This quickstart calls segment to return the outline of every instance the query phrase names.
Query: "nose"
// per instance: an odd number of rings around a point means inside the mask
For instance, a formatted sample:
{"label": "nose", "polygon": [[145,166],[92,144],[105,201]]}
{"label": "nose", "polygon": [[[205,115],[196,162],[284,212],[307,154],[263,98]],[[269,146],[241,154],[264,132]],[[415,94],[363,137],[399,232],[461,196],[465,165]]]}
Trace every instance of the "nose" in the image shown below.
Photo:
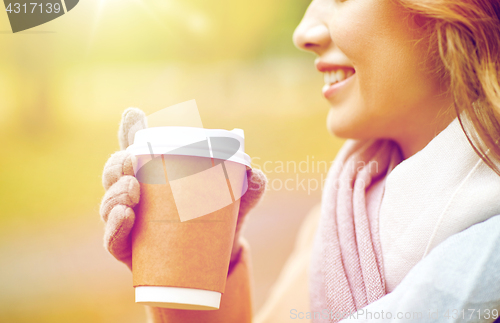
{"label": "nose", "polygon": [[306,12],[302,20],[295,30],[293,36],[293,41],[295,46],[302,50],[313,52],[319,55],[330,45],[331,39],[329,30],[326,24],[320,19],[321,13],[317,12],[316,8],[313,8],[314,0],[313,2]]}

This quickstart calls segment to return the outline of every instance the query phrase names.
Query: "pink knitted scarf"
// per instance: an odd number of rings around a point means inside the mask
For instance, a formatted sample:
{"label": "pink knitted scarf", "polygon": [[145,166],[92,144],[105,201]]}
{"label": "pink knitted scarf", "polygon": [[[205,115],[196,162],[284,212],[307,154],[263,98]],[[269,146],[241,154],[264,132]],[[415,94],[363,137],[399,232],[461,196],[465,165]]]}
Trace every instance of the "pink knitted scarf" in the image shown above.
{"label": "pink knitted scarf", "polygon": [[339,152],[328,174],[323,193],[321,218],[314,242],[310,272],[311,311],[313,315],[313,322],[337,322],[386,294],[378,222],[379,208],[382,200],[386,175],[403,159],[398,144],[389,140],[371,140],[365,141],[347,140]]}

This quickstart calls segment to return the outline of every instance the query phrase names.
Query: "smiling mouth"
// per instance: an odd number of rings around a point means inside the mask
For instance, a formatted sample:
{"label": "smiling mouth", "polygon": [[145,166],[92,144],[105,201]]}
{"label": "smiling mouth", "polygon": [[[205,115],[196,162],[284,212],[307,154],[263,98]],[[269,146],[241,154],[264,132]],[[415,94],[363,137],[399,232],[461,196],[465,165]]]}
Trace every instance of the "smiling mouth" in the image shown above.
{"label": "smiling mouth", "polygon": [[325,85],[329,85],[330,86],[336,83],[337,83],[341,82],[355,74],[355,70],[352,68],[346,67],[342,67],[344,68],[340,68],[324,72],[324,77]]}
{"label": "smiling mouth", "polygon": [[326,98],[330,97],[334,94],[338,92],[343,86],[349,82],[356,73],[354,68],[348,67],[339,67],[334,69],[324,71],[324,78],[325,84],[322,90],[323,93]]}

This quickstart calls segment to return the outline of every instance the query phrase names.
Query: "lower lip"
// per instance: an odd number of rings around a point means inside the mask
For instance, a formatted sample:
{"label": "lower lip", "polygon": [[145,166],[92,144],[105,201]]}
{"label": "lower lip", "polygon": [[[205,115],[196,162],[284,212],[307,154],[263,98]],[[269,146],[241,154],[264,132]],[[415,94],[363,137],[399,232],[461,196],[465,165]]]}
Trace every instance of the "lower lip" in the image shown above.
{"label": "lower lip", "polygon": [[338,92],[349,84],[350,84],[356,74],[355,72],[353,75],[346,79],[340,82],[333,84],[330,86],[324,86],[323,89],[323,94],[325,98],[329,98],[336,94]]}

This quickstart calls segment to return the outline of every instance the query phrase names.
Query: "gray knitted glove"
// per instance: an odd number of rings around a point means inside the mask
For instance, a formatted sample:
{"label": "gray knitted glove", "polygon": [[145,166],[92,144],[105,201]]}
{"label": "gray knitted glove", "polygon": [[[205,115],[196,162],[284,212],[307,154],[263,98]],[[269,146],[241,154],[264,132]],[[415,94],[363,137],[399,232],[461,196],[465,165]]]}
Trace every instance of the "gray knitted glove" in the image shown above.
{"label": "gray knitted glove", "polygon": [[[121,150],[113,154],[105,164],[102,179],[104,187],[106,191],[100,206],[100,215],[105,223],[104,246],[115,258],[124,263],[131,269],[132,265],[130,233],[133,227],[135,218],[133,207],[140,201],[140,184],[134,176],[131,154],[124,150],[132,143],[136,132],[147,127],[147,120],[143,111],[136,108],[128,108],[123,113],[118,135]],[[240,234],[246,215],[261,199],[265,191],[267,180],[262,171],[254,169],[247,171],[248,185],[248,191],[241,197],[240,208],[236,228],[235,238],[231,255],[230,269],[237,262],[241,251]]]}

